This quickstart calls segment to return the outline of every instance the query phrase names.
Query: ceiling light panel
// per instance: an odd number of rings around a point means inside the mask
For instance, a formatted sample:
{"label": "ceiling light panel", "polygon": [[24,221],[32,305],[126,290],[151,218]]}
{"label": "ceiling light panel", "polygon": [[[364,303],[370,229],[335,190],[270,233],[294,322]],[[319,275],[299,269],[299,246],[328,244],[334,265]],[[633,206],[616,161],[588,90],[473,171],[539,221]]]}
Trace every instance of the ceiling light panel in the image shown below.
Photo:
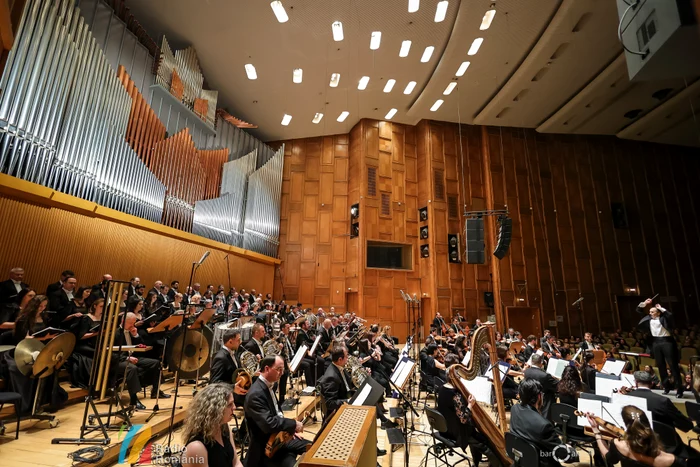
{"label": "ceiling light panel", "polygon": [[449,95],[454,89],[457,85],[457,83],[458,82],[454,81],[450,83],[449,83],[444,92],[442,93],[445,95]]}
{"label": "ceiling light panel", "polygon": [[338,21],[332,23],[332,29],[333,37],[334,41],[338,42],[343,40],[344,36],[342,23]]}
{"label": "ceiling light panel", "polygon": [[343,111],[337,119],[338,122],[344,122],[347,117],[349,116],[349,112],[347,111]]}
{"label": "ceiling light panel", "polygon": [[447,0],[442,0],[444,1],[440,1],[437,5],[436,12],[434,20],[437,23],[444,21],[447,11],[449,3]]}
{"label": "ceiling light panel", "polygon": [[429,61],[432,55],[434,50],[434,46],[430,46],[426,47],[423,54],[421,58],[421,63],[425,63]]}
{"label": "ceiling light panel", "polygon": [[301,83],[303,78],[303,70],[300,68],[298,68],[293,70],[293,82],[297,84]]}
{"label": "ceiling light panel", "polygon": [[411,94],[417,84],[416,81],[410,81],[407,85],[403,92],[403,93],[407,95]]}
{"label": "ceiling light panel", "polygon": [[277,19],[280,23],[284,23],[288,21],[288,16],[284,7],[281,1],[276,0],[271,2],[271,7]]}
{"label": "ceiling light panel", "polygon": [[257,74],[254,65],[250,64],[245,64],[245,69],[248,79],[253,80],[257,79]]}
{"label": "ceiling light panel", "polygon": [[368,76],[363,76],[359,81],[358,86],[358,90],[365,90],[370,80],[370,77]]}
{"label": "ceiling light panel", "polygon": [[401,50],[400,48],[399,56],[403,58],[407,57],[409,54],[412,42],[409,40],[404,40],[403,42],[402,40]]}
{"label": "ceiling light panel", "polygon": [[397,110],[396,108],[392,108],[386,115],[385,118],[386,120],[390,120],[396,114]]}
{"label": "ceiling light panel", "polygon": [[321,121],[323,117],[323,113],[316,113],[312,121],[312,123],[317,124]]}
{"label": "ceiling light panel", "polygon": [[462,63],[458,69],[455,75],[458,77],[460,77],[464,75],[470,65],[470,61],[466,61]]}
{"label": "ceiling light panel", "polygon": [[408,0],[408,12],[410,13],[414,13],[418,11],[420,6],[420,0]]}
{"label": "ceiling light panel", "polygon": [[444,102],[442,99],[438,99],[433,105],[430,109],[430,111],[437,111],[443,103]]}
{"label": "ceiling light panel", "polygon": [[396,80],[394,79],[389,79],[386,84],[384,88],[384,92],[387,93],[391,92],[396,82]]}
{"label": "ceiling light panel", "polygon": [[338,73],[333,73],[331,76],[330,83],[330,87],[337,87],[339,83],[340,78],[340,74]]}
{"label": "ceiling light panel", "polygon": [[476,38],[471,45],[468,52],[468,55],[472,56],[476,54],[479,50],[483,42],[483,38]]}
{"label": "ceiling light panel", "polygon": [[292,119],[292,116],[287,114],[284,114],[281,124],[285,126],[289,125]]}
{"label": "ceiling light panel", "polygon": [[380,47],[381,39],[381,34],[383,34],[379,31],[375,31],[371,33],[370,48],[372,50],[376,50]]}
{"label": "ceiling light panel", "polygon": [[496,9],[489,9],[485,14],[483,18],[480,26],[480,30],[487,30],[491,25],[496,13]]}

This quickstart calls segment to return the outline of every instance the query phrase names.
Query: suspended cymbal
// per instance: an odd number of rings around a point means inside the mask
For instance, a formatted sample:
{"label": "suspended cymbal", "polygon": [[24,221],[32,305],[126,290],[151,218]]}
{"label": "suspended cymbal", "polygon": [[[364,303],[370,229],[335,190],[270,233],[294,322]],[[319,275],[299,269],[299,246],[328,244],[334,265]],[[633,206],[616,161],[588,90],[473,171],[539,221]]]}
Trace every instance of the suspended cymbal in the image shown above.
{"label": "suspended cymbal", "polygon": [[[185,333],[180,333],[173,341],[170,368],[179,370],[181,378],[192,378],[200,368],[200,374],[205,374],[208,370],[210,347],[213,336],[209,328],[205,327],[201,329],[189,330]],[[184,349],[183,346],[183,338],[185,338]]]}
{"label": "suspended cymbal", "polygon": [[15,362],[20,372],[27,377],[32,371],[33,365],[40,352],[44,348],[44,344],[40,340],[33,338],[26,338],[17,345],[15,349]]}
{"label": "suspended cymbal", "polygon": [[75,335],[70,332],[64,332],[47,343],[41,351],[33,366],[33,376],[43,378],[48,376],[61,367],[71,354],[75,346],[76,340]]}
{"label": "suspended cymbal", "polygon": [[304,315],[302,316],[301,316],[294,321],[293,324],[297,325],[300,324],[306,320],[306,316]]}
{"label": "suspended cymbal", "polygon": [[11,350],[15,348],[17,346],[11,345],[0,345],[0,353],[3,352]]}

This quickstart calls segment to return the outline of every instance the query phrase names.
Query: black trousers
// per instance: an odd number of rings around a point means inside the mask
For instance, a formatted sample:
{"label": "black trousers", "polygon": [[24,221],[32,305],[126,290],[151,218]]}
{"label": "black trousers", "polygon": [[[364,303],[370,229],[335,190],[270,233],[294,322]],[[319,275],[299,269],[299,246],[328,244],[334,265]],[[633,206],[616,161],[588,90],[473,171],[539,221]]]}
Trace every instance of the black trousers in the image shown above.
{"label": "black trousers", "polygon": [[298,456],[306,452],[306,446],[312,442],[294,437],[283,446],[279,450],[271,460],[276,466],[283,467],[294,467]]}
{"label": "black trousers", "polygon": [[664,387],[668,387],[666,380],[668,379],[667,362],[669,363],[671,373],[678,391],[682,391],[684,382],[681,378],[679,370],[679,362],[678,349],[675,341],[673,337],[652,337],[652,353],[655,359],[662,381]]}
{"label": "black trousers", "polygon": [[121,361],[116,367],[116,376],[118,380],[124,379],[125,385],[130,395],[138,395],[142,388],[139,378],[137,366],[126,361]]}
{"label": "black trousers", "polygon": [[316,386],[317,379],[319,379],[323,376],[325,369],[325,364],[323,359],[320,356],[308,357],[308,355],[302,359],[302,363],[305,362],[307,363],[308,367],[304,369],[305,374],[305,378],[308,386]]}
{"label": "black trousers", "polygon": [[138,358],[138,362],[135,364],[138,374],[138,378],[142,386],[147,387],[152,385],[152,392],[159,390],[160,365],[161,365],[159,360],[148,358]]}
{"label": "black trousers", "polygon": [[279,404],[283,403],[285,399],[287,390],[287,385],[290,373],[286,368],[283,374],[282,374],[278,383],[279,387]]}

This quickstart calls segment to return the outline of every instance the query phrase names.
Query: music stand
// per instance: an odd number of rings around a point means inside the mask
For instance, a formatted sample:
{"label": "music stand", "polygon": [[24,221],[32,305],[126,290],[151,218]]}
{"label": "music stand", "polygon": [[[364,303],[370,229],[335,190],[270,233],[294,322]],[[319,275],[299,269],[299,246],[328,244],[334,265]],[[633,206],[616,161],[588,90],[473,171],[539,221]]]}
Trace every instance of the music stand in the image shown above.
{"label": "music stand", "polygon": [[[302,344],[297,350],[293,358],[289,363],[290,379],[291,382],[291,375],[295,373],[298,369],[301,362],[308,348],[306,344]],[[296,408],[296,414],[298,418],[298,408],[299,410],[298,404],[295,404]],[[306,385],[309,383],[305,381]]]}
{"label": "music stand", "polygon": [[[404,465],[408,467],[409,463],[410,443],[410,433],[418,433],[429,434],[415,429],[414,418],[420,416],[412,404],[409,398],[406,397],[399,386],[397,386],[390,378],[389,383],[397,392],[405,405],[405,408],[410,410],[412,415],[411,420],[411,425],[410,430],[408,424],[408,415],[405,409],[401,411],[403,416],[403,429],[401,432],[405,446]],[[393,444],[401,444],[399,443],[392,443]]]}
{"label": "music stand", "polygon": [[[212,308],[210,309],[205,308],[197,315],[195,320],[192,325],[188,326],[189,330],[196,330],[200,329],[206,325],[211,319],[213,317],[216,310]],[[199,382],[199,373],[202,366],[198,365],[192,396],[196,395],[198,390]],[[202,339],[204,339],[204,334],[200,332],[199,348],[198,357],[201,361],[201,351]]]}
{"label": "music stand", "polygon": [[168,340],[170,337],[170,332],[178,328],[183,323],[184,315],[171,315],[154,327],[147,330],[149,334],[154,334],[162,332],[166,333],[164,337],[163,350],[161,357],[161,362],[159,374],[159,389],[156,395],[156,401],[151,413],[145,422],[149,422],[158,412],[165,410],[172,410],[172,407],[159,408],[160,384],[164,368],[165,358]]}
{"label": "music stand", "polygon": [[408,357],[403,357],[398,363],[394,371],[390,377],[391,381],[403,391],[407,382],[410,378],[414,371],[416,364],[416,362]]}
{"label": "music stand", "polygon": [[367,376],[348,403],[355,406],[370,406],[375,407],[382,397],[384,393],[385,388],[370,376]]}

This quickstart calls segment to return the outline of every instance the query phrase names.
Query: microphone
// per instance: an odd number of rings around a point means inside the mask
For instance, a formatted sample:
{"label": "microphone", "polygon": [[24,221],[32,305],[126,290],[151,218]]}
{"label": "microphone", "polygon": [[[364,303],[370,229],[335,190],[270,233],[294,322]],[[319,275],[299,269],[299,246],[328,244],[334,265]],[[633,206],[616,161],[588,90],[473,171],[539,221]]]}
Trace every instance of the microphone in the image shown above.
{"label": "microphone", "polygon": [[197,262],[197,267],[201,266],[206,259],[210,254],[210,251],[206,251],[200,259],[198,263]]}
{"label": "microphone", "polygon": [[584,300],[584,297],[581,297],[577,299],[571,306],[575,306]]}

